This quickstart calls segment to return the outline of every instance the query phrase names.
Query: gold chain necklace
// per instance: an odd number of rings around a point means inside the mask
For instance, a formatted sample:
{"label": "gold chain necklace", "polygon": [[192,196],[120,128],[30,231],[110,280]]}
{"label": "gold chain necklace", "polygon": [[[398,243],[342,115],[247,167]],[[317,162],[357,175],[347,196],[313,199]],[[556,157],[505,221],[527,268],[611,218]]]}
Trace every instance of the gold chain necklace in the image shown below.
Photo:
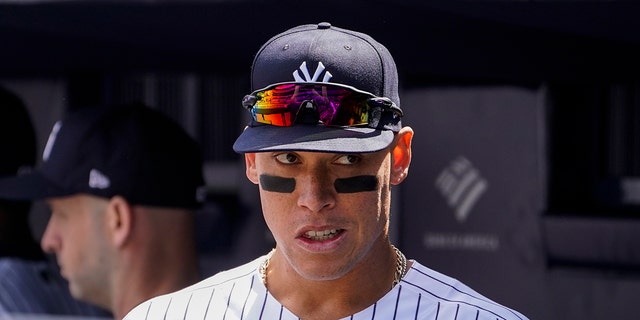
{"label": "gold chain necklace", "polygon": [[262,281],[266,288],[267,283],[266,278],[266,271],[270,262],[270,260],[272,256],[275,251],[274,247],[267,255],[265,260],[260,264],[259,269],[259,275]]}
{"label": "gold chain necklace", "polygon": [[397,257],[396,262],[396,271],[394,275],[394,280],[392,283],[392,288],[400,282],[401,280],[405,275],[407,271],[407,261],[405,256],[398,248],[393,245],[391,245],[395,252]]}
{"label": "gold chain necklace", "polygon": [[[392,288],[400,282],[405,275],[407,271],[407,260],[405,256],[398,248],[393,245],[391,245],[394,250],[396,254],[396,266],[394,274],[394,279],[391,286]],[[267,285],[267,278],[266,273],[272,256],[275,251],[274,247],[267,255],[265,260],[260,264],[259,269],[259,275],[262,281],[265,286]]]}

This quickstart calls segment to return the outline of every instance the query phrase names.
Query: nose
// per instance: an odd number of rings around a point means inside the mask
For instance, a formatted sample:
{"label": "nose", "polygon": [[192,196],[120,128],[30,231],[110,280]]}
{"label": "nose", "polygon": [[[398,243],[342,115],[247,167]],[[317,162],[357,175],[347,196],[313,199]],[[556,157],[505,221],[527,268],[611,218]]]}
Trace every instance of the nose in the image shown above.
{"label": "nose", "polygon": [[325,174],[319,173],[307,175],[303,177],[296,177],[297,182],[296,190],[298,193],[298,206],[306,208],[312,212],[320,212],[323,210],[333,208],[336,203],[336,193],[332,179]]}
{"label": "nose", "polygon": [[43,234],[41,241],[41,246],[43,250],[48,253],[55,253],[59,251],[61,246],[61,242],[59,238],[51,220],[50,219]]}

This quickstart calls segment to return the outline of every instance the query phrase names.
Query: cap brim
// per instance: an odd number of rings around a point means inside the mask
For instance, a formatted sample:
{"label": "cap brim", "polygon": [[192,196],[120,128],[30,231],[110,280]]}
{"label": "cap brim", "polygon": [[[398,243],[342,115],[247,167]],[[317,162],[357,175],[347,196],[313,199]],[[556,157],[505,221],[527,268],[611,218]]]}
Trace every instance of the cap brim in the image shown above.
{"label": "cap brim", "polygon": [[40,172],[32,172],[31,173],[23,174],[17,176],[0,178],[0,199],[11,200],[35,200],[53,197],[64,196],[69,194],[56,185],[47,180]]}
{"label": "cap brim", "polygon": [[360,153],[375,152],[383,149],[390,145],[394,138],[394,132],[389,130],[379,130],[367,127],[353,127],[343,128],[308,125],[296,125],[289,127],[281,127],[266,125],[247,127],[232,146],[235,152],[242,153],[276,151],[301,151],[347,153]]}

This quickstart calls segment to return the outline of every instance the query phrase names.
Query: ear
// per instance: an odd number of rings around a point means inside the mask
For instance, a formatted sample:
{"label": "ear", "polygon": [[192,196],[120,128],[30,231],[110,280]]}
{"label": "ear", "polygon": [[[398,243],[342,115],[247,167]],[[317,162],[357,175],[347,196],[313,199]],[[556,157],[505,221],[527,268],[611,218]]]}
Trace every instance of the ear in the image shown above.
{"label": "ear", "polygon": [[403,127],[396,135],[397,141],[392,151],[391,176],[390,182],[394,185],[398,185],[407,177],[412,155],[411,150],[411,145],[414,131],[409,127]]}
{"label": "ear", "polygon": [[114,196],[109,201],[107,209],[107,225],[112,242],[116,247],[120,247],[127,242],[131,235],[133,224],[133,213],[132,208],[126,199],[120,196]]}
{"label": "ear", "polygon": [[256,167],[256,163],[255,160],[256,154],[254,153],[246,153],[245,155],[246,171],[246,175],[249,180],[255,184],[259,184],[259,179]]}

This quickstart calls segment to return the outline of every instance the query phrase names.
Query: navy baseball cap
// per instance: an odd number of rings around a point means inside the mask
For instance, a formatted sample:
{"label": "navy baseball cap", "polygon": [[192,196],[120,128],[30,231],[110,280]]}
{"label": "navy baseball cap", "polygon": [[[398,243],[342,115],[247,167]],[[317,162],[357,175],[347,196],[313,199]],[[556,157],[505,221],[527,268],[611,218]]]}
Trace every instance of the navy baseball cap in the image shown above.
{"label": "navy baseball cap", "polygon": [[199,204],[197,194],[199,188],[204,185],[200,146],[179,125],[158,111],[139,104],[112,107],[84,108],[71,113],[54,125],[44,150],[42,164],[33,171],[11,177],[0,179],[0,198],[15,200],[32,200],[66,196],[82,193],[108,198],[117,195],[124,196],[131,204],[166,207],[196,208]]}
{"label": "navy baseball cap", "polygon": [[[273,37],[264,44],[255,56],[251,72],[251,82],[252,90],[256,90],[280,83],[324,83],[350,87],[370,93],[374,96],[387,98],[399,108],[398,79],[396,65],[389,51],[381,44],[366,34],[336,27],[326,22],[318,24],[301,25],[288,30]],[[364,126],[332,127],[317,123],[296,123],[291,126],[275,126],[251,121],[235,142],[233,148],[237,153],[293,150],[344,153],[358,153],[379,151],[387,147],[394,140],[394,135],[401,127],[400,116],[383,117],[380,124],[375,127]]]}

